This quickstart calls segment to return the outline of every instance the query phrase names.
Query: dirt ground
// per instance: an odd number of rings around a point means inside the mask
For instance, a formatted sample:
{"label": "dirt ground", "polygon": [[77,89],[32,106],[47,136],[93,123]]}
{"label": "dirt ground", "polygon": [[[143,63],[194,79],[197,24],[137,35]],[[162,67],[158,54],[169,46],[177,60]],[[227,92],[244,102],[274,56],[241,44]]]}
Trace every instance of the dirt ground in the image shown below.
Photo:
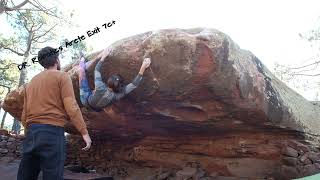
{"label": "dirt ground", "polygon": [[[11,158],[6,157],[2,157],[0,160],[0,168],[1,180],[14,180],[16,179],[19,166],[20,160],[14,160]],[[83,173],[74,173],[68,170],[65,170],[64,173],[64,179],[67,180],[109,180],[113,180],[113,178],[108,177],[97,174],[95,174],[89,173],[91,174]],[[42,177],[40,173],[38,180],[42,180]]]}

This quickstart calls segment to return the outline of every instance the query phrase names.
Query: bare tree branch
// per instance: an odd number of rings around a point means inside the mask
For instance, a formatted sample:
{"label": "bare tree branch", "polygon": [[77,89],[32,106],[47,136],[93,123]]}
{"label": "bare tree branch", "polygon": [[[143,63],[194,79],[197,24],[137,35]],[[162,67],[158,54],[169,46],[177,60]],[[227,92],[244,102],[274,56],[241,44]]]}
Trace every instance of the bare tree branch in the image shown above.
{"label": "bare tree branch", "polygon": [[320,61],[317,61],[310,64],[299,67],[291,68],[288,69],[299,69],[311,66],[317,64],[319,64],[320,62]]}
{"label": "bare tree branch", "polygon": [[54,29],[57,25],[56,23],[54,26],[53,26],[48,30],[44,33],[40,35],[34,36],[33,40],[36,41],[40,39],[40,38],[45,36]]}
{"label": "bare tree branch", "polygon": [[299,70],[300,71],[296,71],[293,73],[297,73],[308,72],[313,71],[317,69],[319,64],[315,64],[312,68],[311,66],[311,69],[305,69],[307,68],[303,69]]}
{"label": "bare tree branch", "polygon": [[9,92],[11,88],[10,87],[6,85],[0,84],[1,87],[4,87],[8,89]]}
{"label": "bare tree branch", "polygon": [[1,70],[5,70],[9,68],[11,68],[9,67],[14,65],[17,66],[19,64],[15,63],[11,63],[1,68],[0,69]]}
{"label": "bare tree branch", "polygon": [[37,26],[34,31],[36,31],[40,30],[40,29],[44,24],[45,23],[41,23],[38,28]]}
{"label": "bare tree branch", "polygon": [[5,6],[4,2],[6,1],[3,1],[5,0],[1,1],[1,5],[2,7],[0,9],[0,14],[2,14],[4,12],[13,11],[17,10],[26,5],[29,1],[30,0],[25,0],[19,4],[17,5],[12,4],[15,6],[11,7]]}
{"label": "bare tree branch", "polygon": [[[49,39],[44,39],[42,40],[34,40],[34,42],[39,43],[39,44],[47,42]],[[35,48],[38,49],[42,49],[40,48]]]}
{"label": "bare tree branch", "polygon": [[38,6],[42,9],[47,10],[47,8],[42,5],[39,1],[35,0],[34,0]]}
{"label": "bare tree branch", "polygon": [[[21,10],[17,10],[17,13],[21,16],[19,17],[23,19],[22,25],[23,23],[24,28],[29,32],[30,32],[30,29],[28,27],[28,21],[25,17],[20,11]],[[21,20],[19,18],[15,18],[19,21]]]}
{"label": "bare tree branch", "polygon": [[305,74],[297,73],[293,73],[289,75],[294,76],[310,76],[315,77],[316,76],[320,76],[320,74]]}
{"label": "bare tree branch", "polygon": [[0,44],[0,50],[2,48],[10,51],[20,56],[23,56],[25,54],[20,52],[19,52],[9,47],[7,47],[2,44]]}
{"label": "bare tree branch", "polygon": [[52,9],[55,9],[53,8],[48,8],[44,7],[41,3],[36,0],[33,1],[35,2],[31,2],[30,0],[30,4],[34,6],[36,8],[50,16],[60,19],[62,19],[62,18],[58,16],[53,12],[52,13]]}
{"label": "bare tree branch", "polygon": [[[11,12],[19,10],[39,11],[41,11],[50,16],[60,19],[62,19],[63,18],[58,16],[52,11],[56,8],[55,7],[49,8],[47,8],[40,3],[39,1],[35,0],[33,2],[30,0],[25,0],[19,4],[17,5],[14,4],[12,0],[11,1],[11,5],[12,3],[13,7],[10,7],[6,6],[6,0],[1,0],[0,3],[0,14],[5,13],[10,16],[12,15],[8,12]],[[34,8],[21,8],[26,5],[29,4],[33,6]],[[37,9],[34,9],[35,7]]]}

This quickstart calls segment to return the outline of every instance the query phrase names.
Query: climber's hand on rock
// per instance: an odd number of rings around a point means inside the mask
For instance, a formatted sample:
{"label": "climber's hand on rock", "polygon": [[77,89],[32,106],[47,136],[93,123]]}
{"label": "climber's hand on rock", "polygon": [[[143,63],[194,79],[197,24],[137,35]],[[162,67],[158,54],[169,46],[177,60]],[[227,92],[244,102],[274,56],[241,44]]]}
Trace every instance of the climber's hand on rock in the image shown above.
{"label": "climber's hand on rock", "polygon": [[90,137],[89,134],[86,134],[82,136],[84,141],[85,141],[86,145],[87,146],[81,149],[85,151],[86,151],[90,149],[91,145],[92,142]]}
{"label": "climber's hand on rock", "polygon": [[106,48],[102,53],[101,60],[102,62],[106,60],[106,59],[109,55],[111,52],[111,48]]}
{"label": "climber's hand on rock", "polygon": [[150,58],[145,58],[143,62],[139,71],[139,74],[142,75],[144,74],[145,69],[149,67],[151,63],[151,62]]}
{"label": "climber's hand on rock", "polygon": [[149,67],[151,63],[151,59],[149,58],[145,58],[142,65],[145,69]]}

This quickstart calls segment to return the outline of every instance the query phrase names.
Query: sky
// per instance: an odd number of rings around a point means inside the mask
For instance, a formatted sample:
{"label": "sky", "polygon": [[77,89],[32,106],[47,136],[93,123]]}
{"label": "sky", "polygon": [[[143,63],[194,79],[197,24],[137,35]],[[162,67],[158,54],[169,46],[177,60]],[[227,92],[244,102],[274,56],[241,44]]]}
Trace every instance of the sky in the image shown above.
{"label": "sky", "polygon": [[206,1],[201,0],[193,1],[169,1],[165,0],[159,1],[126,1],[121,0],[113,1],[109,1],[102,4],[95,0],[91,0],[90,3],[75,3],[72,1],[61,1],[65,8],[75,9],[74,17],[74,21],[81,26],[74,29],[69,29],[71,38],[84,33],[89,30],[106,22],[113,20],[117,22],[115,26],[91,37],[87,41],[95,50],[102,49],[117,40],[140,33],[152,30],[171,28],[189,28],[200,27],[215,28],[227,34],[237,43],[243,48],[251,51],[261,59],[266,66],[271,66],[276,61],[282,62],[291,61],[300,61],[308,56],[310,52],[309,44],[299,37],[299,33],[304,33],[314,27],[320,14],[320,1],[280,1],[265,1],[231,0],[217,1],[212,0]]}
{"label": "sky", "polygon": [[[301,1],[295,0],[221,0],[156,0],[152,1],[144,0],[126,1],[122,0],[104,1],[92,0],[83,2],[70,0],[66,1],[59,0],[59,9],[73,12],[73,16],[72,20],[77,26],[72,28],[68,27],[59,27],[59,32],[65,37],[69,39],[73,39],[84,34],[89,30],[108,22],[115,20],[116,24],[109,29],[105,29],[84,41],[93,48],[94,52],[105,48],[114,42],[123,38],[148,31],[161,29],[174,28],[193,28],[198,27],[215,28],[227,34],[242,48],[250,51],[256,55],[269,69],[273,69],[274,63],[276,62],[284,64],[299,64],[300,62],[308,59],[316,53],[316,49],[310,47],[310,43],[300,38],[299,33],[305,33],[314,28],[319,24],[320,11],[320,0],[315,0]],[[314,99],[315,93],[313,89],[306,90],[296,89],[290,86],[306,98],[310,100]],[[2,25],[3,17],[0,21],[0,32],[4,34],[10,34],[10,29]],[[68,60],[66,58],[63,64],[67,64]]]}

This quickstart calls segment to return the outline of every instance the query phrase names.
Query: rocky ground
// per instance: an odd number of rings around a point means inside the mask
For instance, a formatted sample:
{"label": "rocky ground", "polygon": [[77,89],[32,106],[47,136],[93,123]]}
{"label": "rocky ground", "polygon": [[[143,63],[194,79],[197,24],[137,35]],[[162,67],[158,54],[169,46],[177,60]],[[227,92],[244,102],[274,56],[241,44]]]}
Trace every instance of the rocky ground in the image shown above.
{"label": "rocky ground", "polygon": [[[157,169],[159,170],[145,168],[140,170],[135,169],[135,172],[128,172],[131,174],[126,177],[117,176],[113,177],[108,176],[95,173],[76,173],[66,169],[65,171],[64,178],[66,180],[248,180],[248,178],[231,177],[223,176],[218,176],[215,174],[207,175],[206,172],[195,164],[191,164],[185,167],[181,170],[169,169]],[[16,160],[9,158],[0,158],[0,168],[1,180],[12,180],[16,179],[18,167],[19,167],[20,160]],[[41,173],[38,180],[42,179]],[[256,180],[266,180],[262,178]],[[269,178],[270,180],[273,178]]]}
{"label": "rocky ground", "polygon": [[[11,135],[5,130],[1,130],[0,128],[0,175],[1,175],[0,179],[3,180],[12,180],[16,179],[17,173],[18,170],[21,157],[22,144],[23,136],[17,136]],[[65,176],[64,174],[65,179],[74,180],[84,180],[98,178],[107,177],[105,176],[94,173],[79,173],[73,172],[67,169],[65,171]],[[41,179],[41,175],[40,174],[39,179]]]}
{"label": "rocky ground", "polygon": [[[1,180],[12,180],[16,179],[20,161],[21,160],[15,159],[4,157],[6,158],[2,157],[1,159],[0,157],[0,168]],[[91,173],[75,173],[66,169],[64,175],[64,179],[67,180],[91,180],[100,178],[100,180],[112,180],[112,178],[97,174]],[[42,177],[40,173],[38,180],[42,180]],[[104,178],[106,179],[101,179]]]}

